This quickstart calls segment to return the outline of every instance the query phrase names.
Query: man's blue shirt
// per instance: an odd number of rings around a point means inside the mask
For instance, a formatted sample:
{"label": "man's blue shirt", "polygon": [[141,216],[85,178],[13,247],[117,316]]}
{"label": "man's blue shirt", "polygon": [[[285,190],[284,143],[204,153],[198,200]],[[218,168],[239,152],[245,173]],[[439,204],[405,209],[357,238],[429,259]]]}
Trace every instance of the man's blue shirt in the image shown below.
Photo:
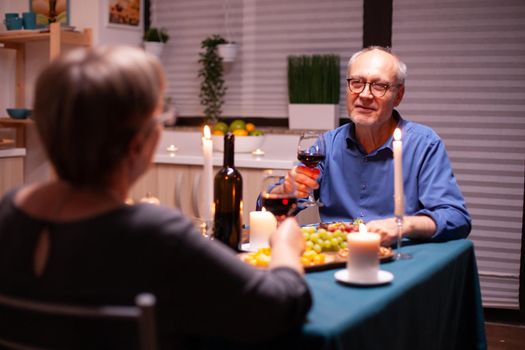
{"label": "man's blue shirt", "polygon": [[[320,200],[324,205],[320,210],[321,219],[326,222],[335,221],[347,221],[351,219],[361,218],[365,222],[394,216],[393,184],[394,180],[392,137],[376,150],[369,154],[363,151],[355,137],[355,124],[349,123],[325,134],[326,148],[326,159],[320,163],[321,174],[318,180],[320,185],[319,192]],[[394,117],[399,120],[399,126],[402,132],[403,149],[403,171],[406,215],[427,215],[433,219],[437,227],[433,240],[446,240],[466,237],[471,231],[471,220],[462,194],[456,182],[444,144],[437,134],[430,128],[416,123],[404,120],[394,110]]]}

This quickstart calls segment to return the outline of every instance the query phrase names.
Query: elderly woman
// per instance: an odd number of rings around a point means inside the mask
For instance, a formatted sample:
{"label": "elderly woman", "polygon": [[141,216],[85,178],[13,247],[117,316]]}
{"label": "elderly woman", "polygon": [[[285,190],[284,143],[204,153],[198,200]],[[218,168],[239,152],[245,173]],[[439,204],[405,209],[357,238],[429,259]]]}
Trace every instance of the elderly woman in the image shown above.
{"label": "elderly woman", "polygon": [[[161,345],[166,348],[174,344],[183,349],[202,337],[221,338],[240,342],[262,341],[288,332],[302,323],[312,302],[299,259],[304,243],[300,230],[293,219],[286,220],[271,238],[273,256],[269,271],[258,270],[241,262],[230,249],[220,243],[202,238],[179,212],[149,204],[126,205],[125,200],[132,185],[149,168],[162,128],[159,122],[165,85],[162,67],[156,59],[140,50],[126,47],[75,50],[51,63],[38,78],[35,95],[34,119],[43,145],[56,173],[53,180],[27,186],[7,194],[0,203],[0,292],[39,300],[95,304],[131,304],[139,292],[152,292],[157,298],[157,313]],[[95,349],[111,344],[112,335],[104,339],[92,339]],[[0,327],[9,326],[9,314],[1,312]],[[112,347],[121,349],[122,342]]]}

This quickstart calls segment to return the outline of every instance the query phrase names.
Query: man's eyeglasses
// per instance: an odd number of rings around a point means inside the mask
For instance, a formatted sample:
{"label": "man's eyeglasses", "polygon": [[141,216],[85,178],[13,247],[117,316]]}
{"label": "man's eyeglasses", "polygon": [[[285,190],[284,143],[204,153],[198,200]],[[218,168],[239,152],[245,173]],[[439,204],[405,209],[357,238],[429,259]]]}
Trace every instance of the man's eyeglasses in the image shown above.
{"label": "man's eyeglasses", "polygon": [[347,84],[348,88],[352,93],[359,94],[363,92],[367,84],[369,85],[369,89],[371,93],[374,97],[383,97],[390,88],[400,86],[401,84],[392,85],[387,83],[373,82],[368,82],[357,79],[351,78],[347,78]]}

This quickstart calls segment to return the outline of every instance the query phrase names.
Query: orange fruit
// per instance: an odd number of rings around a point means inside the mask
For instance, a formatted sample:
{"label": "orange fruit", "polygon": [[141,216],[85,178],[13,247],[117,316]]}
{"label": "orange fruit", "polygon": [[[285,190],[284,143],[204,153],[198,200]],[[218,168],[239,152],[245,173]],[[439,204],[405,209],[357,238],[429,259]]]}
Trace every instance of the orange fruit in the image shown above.
{"label": "orange fruit", "polygon": [[245,129],[249,132],[251,132],[255,130],[255,125],[252,123],[248,123],[245,125]]}
{"label": "orange fruit", "polygon": [[224,132],[222,130],[218,130],[217,129],[213,130],[212,134],[214,135],[218,135],[220,136],[224,135]]}
{"label": "orange fruit", "polygon": [[236,136],[248,136],[248,131],[247,131],[244,129],[236,129],[231,132]]}

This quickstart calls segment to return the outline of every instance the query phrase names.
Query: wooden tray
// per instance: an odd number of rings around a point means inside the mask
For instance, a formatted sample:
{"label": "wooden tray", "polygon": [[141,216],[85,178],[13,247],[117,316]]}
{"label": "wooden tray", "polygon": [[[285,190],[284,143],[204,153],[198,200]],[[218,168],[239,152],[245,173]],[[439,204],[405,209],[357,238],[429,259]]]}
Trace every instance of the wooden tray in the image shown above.
{"label": "wooden tray", "polygon": [[[323,252],[325,259],[324,263],[314,265],[304,266],[305,272],[309,272],[322,271],[336,268],[345,267],[347,260],[347,255],[343,254],[345,253],[341,251],[339,252]],[[384,263],[388,262],[392,260],[394,256],[394,252],[389,248],[382,248],[385,249],[384,254],[380,256],[380,263]],[[241,260],[245,261],[245,257],[246,257],[251,253],[239,253],[238,255]],[[263,267],[254,266],[260,268],[265,268]]]}

